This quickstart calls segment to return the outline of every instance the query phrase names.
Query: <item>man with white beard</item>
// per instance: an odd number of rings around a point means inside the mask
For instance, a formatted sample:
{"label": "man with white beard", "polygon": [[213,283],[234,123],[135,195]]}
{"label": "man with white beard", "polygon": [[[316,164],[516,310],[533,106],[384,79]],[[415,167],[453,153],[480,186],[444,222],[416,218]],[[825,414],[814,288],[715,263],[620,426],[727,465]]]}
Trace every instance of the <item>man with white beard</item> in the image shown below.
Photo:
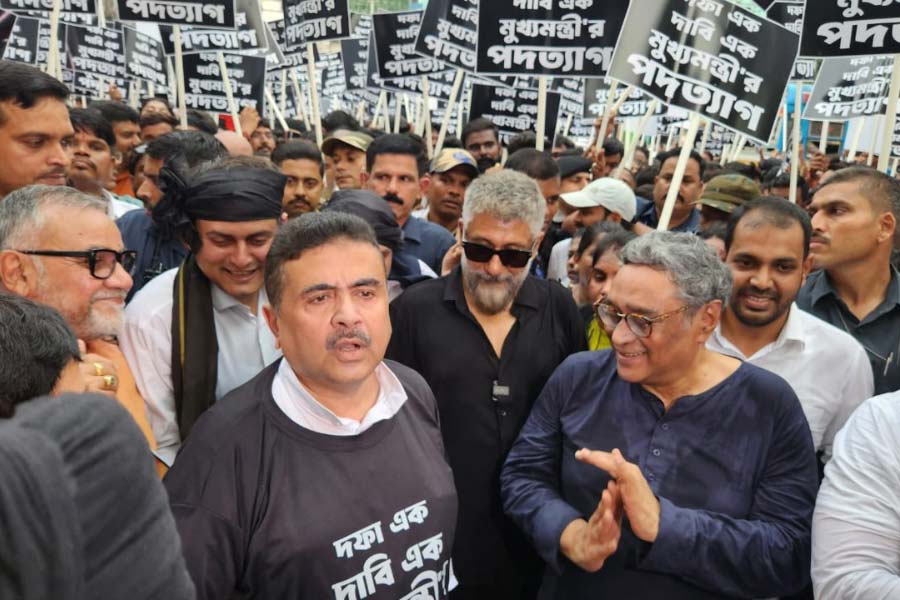
{"label": "man with white beard", "polygon": [[387,356],[419,371],[430,385],[438,402],[443,439],[456,482],[460,508],[452,560],[460,586],[451,595],[452,600],[533,598],[540,583],[541,564],[529,543],[503,515],[500,503],[498,477],[504,459],[548,377],[568,355],[585,348],[581,319],[570,293],[556,284],[527,275],[541,240],[546,203],[538,185],[524,174],[507,170],[477,178],[467,190],[463,208],[463,254],[460,266],[444,278],[415,284],[390,306],[394,333]]}
{"label": "man with white beard", "polygon": [[122,326],[125,298],[132,285],[131,271],[135,262],[135,252],[125,249],[119,230],[107,213],[107,200],[63,186],[31,185],[12,192],[0,202],[0,292],[11,293],[51,307],[60,313],[78,337],[82,352],[80,366],[89,390],[103,393],[116,398],[132,416],[144,434],[151,448],[155,447],[143,401],[117,341]]}

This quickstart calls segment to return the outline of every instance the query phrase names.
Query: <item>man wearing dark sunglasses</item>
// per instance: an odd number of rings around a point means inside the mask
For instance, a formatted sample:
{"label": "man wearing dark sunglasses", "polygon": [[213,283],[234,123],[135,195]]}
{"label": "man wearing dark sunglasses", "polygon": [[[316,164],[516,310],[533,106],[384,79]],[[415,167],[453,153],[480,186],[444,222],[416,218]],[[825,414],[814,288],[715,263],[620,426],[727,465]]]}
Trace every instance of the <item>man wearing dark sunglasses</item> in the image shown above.
{"label": "man wearing dark sunglasses", "polygon": [[474,179],[467,191],[462,214],[462,257],[460,266],[441,279],[419,283],[407,289],[391,306],[394,333],[387,355],[419,371],[432,387],[439,406],[444,441],[454,473],[460,505],[453,560],[460,587],[450,596],[456,600],[485,599],[497,600],[535,598],[542,566],[528,543],[502,515],[497,478],[502,462],[548,376],[568,355],[585,347],[580,316],[570,294],[557,284],[529,276],[528,271],[539,244],[547,204],[537,184],[524,174],[506,170]]}
{"label": "man wearing dark sunglasses", "polygon": [[137,254],[125,249],[116,225],[107,215],[107,205],[104,200],[66,187],[35,185],[16,190],[0,202],[0,289],[50,306],[60,312],[79,339],[82,350],[80,366],[89,390],[115,397],[130,413],[145,435],[151,448],[155,447],[143,401],[117,341],[122,325],[125,297],[132,284],[131,273]]}

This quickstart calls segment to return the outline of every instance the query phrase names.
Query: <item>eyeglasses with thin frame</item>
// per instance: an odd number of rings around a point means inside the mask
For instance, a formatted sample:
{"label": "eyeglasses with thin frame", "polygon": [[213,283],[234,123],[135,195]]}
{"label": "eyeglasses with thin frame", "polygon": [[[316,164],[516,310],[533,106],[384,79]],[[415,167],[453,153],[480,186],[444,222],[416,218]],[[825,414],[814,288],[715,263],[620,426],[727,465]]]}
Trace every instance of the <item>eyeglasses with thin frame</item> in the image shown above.
{"label": "eyeglasses with thin frame", "polygon": [[23,254],[51,257],[72,258],[86,260],[91,274],[94,278],[102,280],[110,278],[115,271],[116,264],[120,264],[129,275],[133,275],[137,257],[137,252],[132,250],[118,251],[111,249],[94,249],[85,251],[32,250],[17,250]]}
{"label": "eyeglasses with thin frame", "polygon": [[500,259],[501,263],[505,266],[513,268],[522,268],[527,265],[532,256],[533,250],[505,249],[495,249],[485,245],[469,241],[463,241],[462,244],[466,258],[471,261],[481,263],[488,263],[496,254]]}
{"label": "eyeglasses with thin frame", "polygon": [[653,317],[649,317],[636,313],[621,313],[611,304],[601,299],[594,304],[594,309],[598,317],[605,327],[610,331],[616,328],[623,318],[634,336],[645,338],[651,336],[653,324],[664,321],[689,309],[690,305],[685,305],[677,309]]}

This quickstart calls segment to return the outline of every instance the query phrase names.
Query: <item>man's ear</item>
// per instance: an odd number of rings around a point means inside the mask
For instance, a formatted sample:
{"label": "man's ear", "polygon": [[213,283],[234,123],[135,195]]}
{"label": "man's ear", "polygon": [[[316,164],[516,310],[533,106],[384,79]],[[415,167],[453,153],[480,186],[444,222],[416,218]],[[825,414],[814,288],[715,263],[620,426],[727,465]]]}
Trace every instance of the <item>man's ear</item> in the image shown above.
{"label": "man's ear", "polygon": [[369,175],[366,170],[362,170],[359,175],[361,187],[366,188],[369,179]]}
{"label": "man's ear", "polygon": [[892,212],[884,212],[878,219],[879,231],[878,240],[882,241],[889,240],[893,245],[898,224],[896,218]]}
{"label": "man's ear", "polygon": [[269,304],[267,304],[262,307],[264,317],[268,326],[272,332],[276,340],[276,348],[281,349],[279,333],[279,327],[276,310]]}
{"label": "man's ear", "polygon": [[421,177],[419,181],[420,191],[420,196],[422,197],[426,196],[431,183],[431,179],[429,174],[426,174]]}
{"label": "man's ear", "polygon": [[31,259],[25,255],[11,250],[0,251],[0,287],[16,295],[28,298],[34,298],[38,283],[38,274]]}

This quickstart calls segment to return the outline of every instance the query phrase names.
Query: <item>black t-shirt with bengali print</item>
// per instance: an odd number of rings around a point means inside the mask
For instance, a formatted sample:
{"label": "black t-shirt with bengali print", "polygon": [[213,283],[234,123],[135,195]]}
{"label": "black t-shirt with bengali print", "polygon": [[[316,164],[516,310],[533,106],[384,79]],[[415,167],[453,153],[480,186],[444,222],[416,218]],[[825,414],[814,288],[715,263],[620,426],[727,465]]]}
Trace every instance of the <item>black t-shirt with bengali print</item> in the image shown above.
{"label": "black t-shirt with bengali print", "polygon": [[441,440],[436,404],[430,389],[417,373],[396,363],[386,363],[401,381],[409,397],[395,417],[377,423],[358,436],[340,437],[315,433],[294,423],[276,406],[270,391],[280,360],[218,402],[198,422],[164,481],[182,540],[186,560],[200,600],[228,600],[238,597],[266,599],[323,600],[446,598],[453,578],[450,557],[458,505],[453,480]]}

